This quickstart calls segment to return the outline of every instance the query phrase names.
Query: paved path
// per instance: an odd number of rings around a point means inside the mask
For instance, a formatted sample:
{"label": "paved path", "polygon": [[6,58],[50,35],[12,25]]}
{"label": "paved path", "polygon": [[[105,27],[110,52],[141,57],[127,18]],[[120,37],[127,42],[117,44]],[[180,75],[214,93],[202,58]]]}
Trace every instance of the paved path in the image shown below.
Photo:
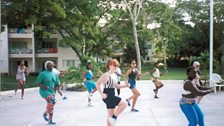
{"label": "paved path", "polygon": [[[127,107],[123,113],[119,117],[117,121],[117,126],[187,126],[187,121],[184,116],[179,107],[178,102],[180,98],[181,91],[182,85],[182,81],[163,81],[166,85],[160,90],[159,99],[154,99],[152,90],[154,87],[151,81],[137,81],[137,87],[140,91],[141,95],[137,103],[136,108],[140,110],[140,112],[136,113],[130,111],[130,107]],[[57,122],[56,126],[106,126],[106,117],[107,115],[105,105],[102,101],[98,93],[94,94],[94,98],[93,101],[94,107],[87,107],[87,92],[76,92],[64,91],[63,93],[69,98],[66,100],[62,100],[57,93],[57,102],[55,108],[54,116],[54,120]],[[1,92],[0,109],[0,126],[44,126],[49,125],[42,119],[42,114],[45,108],[46,103],[39,95],[37,88],[32,89],[27,89],[25,92],[25,100],[20,99],[20,91],[14,96],[13,91],[5,92]],[[222,92],[217,94],[210,94],[204,97],[200,105],[205,114],[205,118],[206,126],[224,126],[224,93]],[[124,99],[131,95],[131,91],[127,88],[121,90],[121,97]]]}

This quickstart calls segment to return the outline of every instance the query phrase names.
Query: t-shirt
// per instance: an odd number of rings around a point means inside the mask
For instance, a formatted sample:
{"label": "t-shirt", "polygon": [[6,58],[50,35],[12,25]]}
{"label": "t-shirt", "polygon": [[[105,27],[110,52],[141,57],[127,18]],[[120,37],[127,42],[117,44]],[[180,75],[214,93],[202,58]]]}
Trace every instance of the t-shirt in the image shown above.
{"label": "t-shirt", "polygon": [[116,73],[117,77],[119,83],[121,79],[121,77],[120,77],[122,73],[121,74],[121,69],[119,67],[116,69]]}
{"label": "t-shirt", "polygon": [[156,69],[152,74],[153,77],[155,78],[159,78],[160,76],[160,72],[158,68],[156,68]]}
{"label": "t-shirt", "polygon": [[54,95],[55,91],[54,93],[54,87],[59,84],[59,79],[58,75],[51,71],[46,70],[44,71],[39,74],[35,83],[38,84],[42,84],[49,87],[48,90],[44,90],[40,88],[39,92],[41,96],[41,97],[45,98],[49,96],[50,95]]}
{"label": "t-shirt", "polygon": [[57,74],[59,77],[60,71],[55,68],[53,68],[52,71],[53,72]]}

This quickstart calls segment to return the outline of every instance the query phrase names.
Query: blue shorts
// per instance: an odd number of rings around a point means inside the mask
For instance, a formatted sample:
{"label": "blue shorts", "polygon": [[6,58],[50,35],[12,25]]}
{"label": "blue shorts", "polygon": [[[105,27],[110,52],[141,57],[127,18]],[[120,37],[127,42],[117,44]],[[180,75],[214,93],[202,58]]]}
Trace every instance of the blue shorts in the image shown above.
{"label": "blue shorts", "polygon": [[90,94],[94,88],[95,90],[96,88],[96,87],[95,83],[91,80],[87,80],[83,82],[85,83],[84,84],[87,89]]}
{"label": "blue shorts", "polygon": [[128,80],[128,83],[130,83],[130,87],[128,88],[132,89],[136,87],[136,81],[134,80]]}

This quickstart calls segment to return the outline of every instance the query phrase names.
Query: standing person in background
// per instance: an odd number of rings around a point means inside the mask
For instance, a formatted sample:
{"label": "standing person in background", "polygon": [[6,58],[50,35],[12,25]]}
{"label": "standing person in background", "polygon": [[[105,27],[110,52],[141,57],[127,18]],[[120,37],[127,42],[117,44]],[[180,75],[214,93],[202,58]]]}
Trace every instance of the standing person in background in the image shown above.
{"label": "standing person in background", "polygon": [[[118,66],[115,73],[117,75],[118,83],[119,84],[120,84],[122,73],[120,68]],[[120,94],[120,89],[117,89],[117,93],[119,97]]]}
{"label": "standing person in background", "polygon": [[[197,75],[195,79],[193,80],[193,84],[194,83],[199,86],[202,86],[203,85],[200,79],[200,73],[201,75],[200,68],[200,63],[196,61],[194,61],[192,65],[195,69],[196,71],[196,75]],[[197,101],[198,105],[199,104],[203,97],[204,96],[198,96]]]}
{"label": "standing person in background", "polygon": [[192,82],[197,77],[197,73],[196,69],[192,66],[191,66],[186,69],[187,76],[187,80],[185,80],[183,86],[183,90],[182,97],[179,103],[180,107],[182,111],[185,115],[189,123],[189,125],[187,126],[197,126],[199,123],[199,126],[204,126],[204,115],[199,105],[197,104],[196,99],[199,96],[203,96],[209,93],[213,92],[213,88],[200,87],[200,86]]}
{"label": "standing person in background", "polygon": [[53,120],[52,121],[53,117],[54,106],[56,102],[55,97],[55,87],[60,85],[58,84],[60,84],[58,75],[53,72],[52,73],[53,66],[54,68],[54,63],[51,61],[46,61],[45,64],[45,69],[47,69],[39,74],[35,83],[40,87],[39,90],[40,96],[46,100],[47,104],[46,109],[43,115],[44,120],[48,122],[50,124],[56,124]]}
{"label": "standing person in background", "polygon": [[[118,66],[119,66],[119,62],[115,59],[109,59],[106,66],[108,70],[108,71],[101,75],[101,77],[97,80],[96,85],[97,85],[97,89],[105,104],[106,104],[108,116],[107,119],[107,126],[115,126],[115,125],[117,118],[120,114],[126,107],[127,106],[125,102],[120,97],[116,96],[115,95],[115,88],[121,88],[128,87],[129,85],[126,80],[125,85],[118,85],[117,77],[115,73]],[[102,92],[101,85],[104,85],[104,88]]]}
{"label": "standing person in background", "polygon": [[[68,98],[65,96],[63,96],[61,89],[63,86],[64,85],[60,83],[59,85],[55,87],[55,93],[58,92],[60,96],[61,96],[63,100],[66,100]],[[61,72],[54,67],[52,70],[52,72],[56,73],[58,76],[58,77],[62,77],[65,75],[63,74],[65,73]],[[55,65],[55,64],[54,63],[54,65]]]}
{"label": "standing person in background", "polygon": [[150,74],[152,77],[152,82],[153,82],[155,86],[155,90],[154,88],[153,90],[155,94],[154,98],[160,98],[157,96],[158,94],[159,89],[163,87],[165,85],[159,80],[160,74],[160,72],[158,67],[160,66],[160,63],[156,62],[158,63],[155,63],[153,68],[150,72]]}
{"label": "standing person in background", "polygon": [[84,80],[84,84],[87,89],[88,93],[88,106],[92,106],[91,102],[93,93],[97,92],[96,91],[96,87],[95,82],[92,81],[93,77],[93,74],[91,70],[92,68],[92,63],[90,62],[89,61],[86,67],[87,70],[84,72],[83,71],[82,78]]}
{"label": "standing person in background", "polygon": [[18,80],[18,84],[15,89],[15,95],[19,87],[20,89],[21,87],[21,99],[24,99],[24,88],[26,80],[26,75],[30,74],[29,73],[29,69],[24,65],[24,61],[21,61],[19,66],[18,67],[16,77],[17,82]]}
{"label": "standing person in background", "polygon": [[125,79],[126,81],[128,77],[128,83],[130,83],[130,88],[133,94],[133,95],[126,99],[126,100],[128,104],[128,106],[131,106],[130,101],[131,100],[132,100],[132,104],[131,111],[134,112],[139,112],[139,110],[135,109],[135,107],[137,100],[140,95],[140,94],[137,88],[136,87],[136,77],[140,77],[141,75],[136,67],[136,61],[134,60],[132,60],[130,66],[130,67],[126,73],[125,75]]}

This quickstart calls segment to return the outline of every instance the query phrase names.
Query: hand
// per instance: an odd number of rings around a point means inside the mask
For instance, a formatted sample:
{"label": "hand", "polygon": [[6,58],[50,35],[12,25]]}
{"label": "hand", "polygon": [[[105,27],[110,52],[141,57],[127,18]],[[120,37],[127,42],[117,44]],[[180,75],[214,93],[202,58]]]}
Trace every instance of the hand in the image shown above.
{"label": "hand", "polygon": [[47,90],[50,88],[48,86],[42,86],[42,88],[40,89]]}
{"label": "hand", "polygon": [[102,94],[102,99],[106,99],[107,98],[107,94],[102,93],[104,94]]}
{"label": "hand", "polygon": [[210,89],[211,93],[213,93],[214,92],[214,88],[212,86]]}
{"label": "hand", "polygon": [[125,81],[125,85],[128,87],[130,87],[130,83],[129,85],[128,81]]}

